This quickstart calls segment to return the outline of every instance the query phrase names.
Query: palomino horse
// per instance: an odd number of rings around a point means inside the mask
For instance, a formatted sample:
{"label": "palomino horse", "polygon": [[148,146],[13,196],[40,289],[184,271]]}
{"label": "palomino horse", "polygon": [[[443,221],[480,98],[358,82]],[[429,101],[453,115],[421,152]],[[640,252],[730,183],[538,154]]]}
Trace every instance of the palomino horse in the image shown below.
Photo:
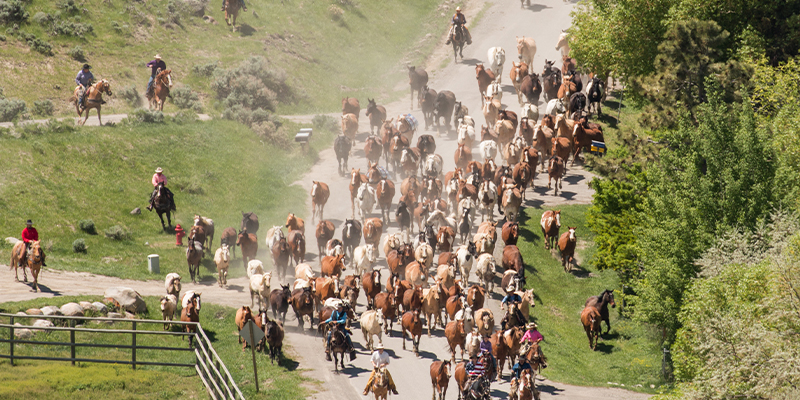
{"label": "palomino horse", "polygon": [[15,271],[15,282],[19,282],[17,272],[17,268],[23,268],[24,282],[28,282],[25,268],[30,269],[34,281],[33,284],[33,291],[38,292],[38,275],[39,275],[44,257],[44,251],[41,249],[39,241],[32,241],[30,247],[30,251],[27,256],[26,265],[20,264],[23,254],[26,250],[24,242],[19,242],[15,244],[11,252],[10,270],[13,267]]}
{"label": "palomino horse", "polygon": [[[173,201],[170,201],[169,197],[166,193],[166,189],[163,184],[159,184],[157,188],[157,192],[154,201],[154,208],[158,215],[162,224],[162,229],[166,231],[167,227],[171,227],[171,211],[174,207]],[[167,224],[165,227],[163,217],[165,213],[167,217]]]}
{"label": "palomino horse", "polygon": [[159,71],[154,80],[152,93],[148,93],[148,101],[151,109],[158,109],[159,111],[163,111],[164,102],[169,95],[170,89],[173,85],[171,77],[171,70]]}
{"label": "palomino horse", "polygon": [[239,12],[241,5],[240,0],[226,0],[224,4],[225,14],[225,20],[228,26],[233,26],[233,32],[237,30],[235,25]]}
{"label": "palomino horse", "polygon": [[386,400],[388,393],[388,386],[389,384],[388,375],[385,367],[382,367],[375,371],[375,377],[370,388],[370,389],[374,395],[375,400],[381,399]]}
{"label": "palomino horse", "polygon": [[465,45],[466,41],[466,35],[463,31],[463,29],[460,25],[453,28],[453,33],[451,39],[454,55],[454,62],[457,63],[459,55],[463,62],[463,49]]}
{"label": "palomino horse", "polygon": [[101,114],[101,107],[104,102],[102,98],[103,93],[107,93],[109,96],[113,95],[110,88],[110,84],[105,78],[86,89],[84,96],[85,108],[81,108],[81,106],[78,102],[80,87],[75,87],[74,96],[76,108],[80,120],[84,111],[87,113],[83,121],[79,125],[84,125],[89,116],[89,112],[92,108],[96,108],[98,113],[98,120],[101,126],[102,125]]}

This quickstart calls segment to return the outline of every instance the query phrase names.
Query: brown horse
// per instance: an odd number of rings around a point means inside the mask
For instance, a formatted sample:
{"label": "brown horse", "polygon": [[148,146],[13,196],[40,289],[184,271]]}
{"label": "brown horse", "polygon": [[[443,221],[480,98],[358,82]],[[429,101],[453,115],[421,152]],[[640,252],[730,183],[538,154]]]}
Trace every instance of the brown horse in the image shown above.
{"label": "brown horse", "polygon": [[225,20],[228,26],[232,26],[234,31],[238,30],[235,25],[239,12],[241,5],[240,0],[225,0],[224,6],[225,14]]}
{"label": "brown horse", "polygon": [[551,188],[551,180],[555,179],[555,186],[554,195],[558,196],[558,189],[562,187],[562,179],[565,174],[565,160],[558,156],[555,156],[550,159],[548,170],[548,184],[547,189]]}
{"label": "brown horse", "polygon": [[495,73],[490,69],[485,68],[483,64],[477,64],[475,68],[476,76],[477,81],[480,95],[483,100],[486,93],[488,87],[496,78]]}
{"label": "brown horse", "polygon": [[192,281],[194,284],[199,278],[199,267],[203,253],[203,248],[202,241],[200,241],[190,238],[188,244],[186,251],[186,257],[189,270]]}
{"label": "brown horse", "polygon": [[332,221],[324,220],[318,223],[316,228],[315,235],[317,240],[318,248],[318,254],[317,256],[320,261],[325,254],[325,247],[329,240],[333,239],[335,232],[335,227]]}
{"label": "brown horse", "polygon": [[45,255],[43,250],[40,246],[40,241],[31,241],[30,251],[26,258],[26,265],[21,264],[23,254],[26,250],[24,241],[16,243],[12,249],[11,253],[10,270],[12,267],[15,271],[15,282],[19,282],[17,268],[23,268],[24,282],[28,282],[25,268],[30,269],[34,281],[33,284],[33,291],[36,292],[39,290],[38,285],[38,278]]}
{"label": "brown horse", "polygon": [[[426,86],[428,81],[428,74],[424,69],[420,68],[418,69],[414,66],[407,66],[408,70],[409,82],[411,94],[411,106],[412,110],[413,108],[414,91],[420,92],[422,88]],[[418,101],[418,108],[420,105]]]}
{"label": "brown horse", "polygon": [[294,311],[301,331],[303,330],[304,324],[304,316],[308,315],[312,329],[313,327],[314,299],[311,287],[305,287],[307,288],[296,289],[292,291],[291,304]]}
{"label": "brown horse", "polygon": [[[261,328],[261,322],[252,312],[251,308],[247,306],[242,306],[241,308],[237,309],[235,317],[235,323],[238,331],[242,330],[247,321],[251,320],[255,323]],[[247,346],[247,341],[243,340],[240,335],[238,338],[238,343],[241,344],[244,342],[242,349],[243,352]]]}
{"label": "brown horse", "polygon": [[355,115],[356,120],[358,120],[360,113],[361,108],[358,99],[346,97],[342,99],[342,115],[351,114]]}
{"label": "brown horse", "polygon": [[454,155],[454,160],[457,168],[462,168],[466,169],[467,166],[472,159],[472,153],[471,149],[462,144],[463,145],[459,145]]}
{"label": "brown horse", "polygon": [[593,306],[586,306],[581,313],[581,321],[589,341],[589,345],[592,350],[595,350],[597,345],[599,335],[601,331],[601,327],[600,325],[602,318],[599,311]]}
{"label": "brown horse", "polygon": [[298,230],[304,234],[305,233],[304,226],[304,220],[300,218],[295,216],[293,213],[289,213],[286,222],[285,226],[289,229],[290,232],[294,230]]}
{"label": "brown horse", "polygon": [[374,99],[368,99],[368,105],[366,109],[366,115],[369,119],[370,123],[370,135],[373,135],[373,131],[378,131],[385,120],[386,120],[387,114],[386,110],[384,106],[377,105]]}
{"label": "brown horse", "polygon": [[151,110],[156,109],[163,112],[164,103],[169,95],[170,89],[173,85],[171,77],[171,70],[168,70],[162,71],[158,71],[153,83],[153,89],[152,93],[148,92],[148,102]]}
{"label": "brown horse", "polygon": [[395,294],[383,292],[375,296],[374,301],[374,308],[381,311],[384,319],[384,332],[391,337],[391,331],[393,328],[393,323],[397,316],[397,309],[398,305]]}
{"label": "brown horse", "polygon": [[361,278],[362,286],[364,289],[365,296],[367,297],[367,304],[368,308],[374,308],[375,302],[375,297],[381,292],[380,273],[380,269],[375,269],[372,271],[364,273]]}
{"label": "brown horse", "polygon": [[330,195],[330,189],[326,183],[316,181],[312,181],[311,197],[312,201],[312,223],[313,223],[318,214],[320,220],[324,219],[323,213],[324,211],[324,207],[327,202]]}
{"label": "brown horse", "polygon": [[541,215],[540,223],[545,244],[545,249],[549,249],[555,247],[556,244],[559,237],[560,223],[560,210],[547,210]]}
{"label": "brown horse", "polygon": [[350,113],[341,116],[341,126],[342,134],[350,139],[351,143],[355,143],[355,137],[358,131],[358,115]]}
{"label": "brown horse", "polygon": [[238,247],[239,245],[241,249],[243,266],[246,270],[249,261],[255,259],[258,250],[257,235],[249,233],[245,230],[239,232],[236,244]]}
{"label": "brown horse", "polygon": [[422,322],[420,318],[420,311],[418,310],[405,312],[401,319],[403,343],[403,350],[406,350],[406,343],[405,341],[407,334],[410,340],[411,338],[414,354],[419,357],[419,344],[422,332]]}
{"label": "brown horse", "polygon": [[591,145],[593,141],[604,142],[602,128],[596,129],[592,129],[588,124],[588,120],[584,117],[582,117],[580,123],[576,123],[573,132],[573,138],[575,150],[572,162],[573,165],[579,154],[582,149]]}
{"label": "brown horse", "polygon": [[558,245],[561,255],[562,266],[566,272],[570,272],[575,261],[574,258],[574,253],[577,239],[575,233],[576,227],[568,227],[568,232],[563,233],[558,240]]}
{"label": "brown horse", "polygon": [[376,256],[379,256],[379,250],[380,238],[383,232],[383,223],[381,219],[377,218],[368,218],[365,222],[362,231],[365,244],[372,244],[375,248]]}
{"label": "brown horse", "polygon": [[391,180],[385,179],[381,179],[376,188],[376,195],[378,203],[381,209],[381,218],[384,224],[388,225],[390,218],[390,210],[393,198],[395,194],[395,185]]}
{"label": "brown horse", "polygon": [[451,361],[433,361],[430,367],[430,372],[431,380],[434,392],[433,395],[432,400],[436,400],[436,394],[439,393],[439,400],[444,400],[449,382]]}
{"label": "brown horse", "polygon": [[269,320],[266,317],[266,313],[262,313],[262,318],[267,320],[266,322],[262,321],[264,331],[266,340],[269,345],[270,358],[272,363],[277,359],[280,365],[280,356],[282,352],[282,346],[285,333],[284,328],[282,323],[277,321]]}
{"label": "brown horse", "polygon": [[[364,152],[366,157],[368,161],[368,169],[371,169],[373,165],[377,166],[381,156],[383,153],[383,147],[379,139],[373,136],[369,136],[365,141]],[[370,179],[370,183],[376,183],[371,180]]]}
{"label": "brown horse", "polygon": [[523,103],[522,98],[522,93],[520,89],[523,80],[528,74],[528,65],[523,62],[512,62],[512,67],[510,70],[509,76],[517,94],[520,107]]}
{"label": "brown horse", "polygon": [[613,291],[607,289],[602,292],[599,296],[593,296],[588,298],[585,304],[586,307],[592,306],[598,309],[600,313],[602,321],[605,321],[607,325],[607,329],[606,333],[610,333],[610,325],[608,305],[610,304],[614,309],[615,303]]}
{"label": "brown horse", "polygon": [[[198,296],[193,296],[189,301],[186,307],[183,308],[181,312],[181,322],[190,322],[199,323],[199,317]],[[189,333],[196,334],[197,325],[190,325],[186,324],[188,325],[183,325],[184,332]],[[194,334],[189,337],[189,341],[190,347],[193,342]]]}
{"label": "brown horse", "polygon": [[291,260],[297,265],[304,261],[306,248],[305,238],[303,233],[299,231],[295,230],[291,230],[287,236],[287,241],[289,245],[292,255]]}
{"label": "brown horse", "polygon": [[451,354],[451,362],[455,364],[455,352],[457,347],[461,347],[461,359],[464,360],[463,356],[464,354],[465,341],[467,334],[464,328],[464,319],[452,321],[447,324],[444,331]]}
{"label": "brown horse", "polygon": [[107,93],[109,96],[113,95],[110,88],[110,83],[104,79],[85,89],[84,100],[85,105],[79,104],[77,100],[79,97],[80,87],[75,88],[73,101],[74,100],[77,112],[80,120],[84,111],[87,113],[83,121],[79,125],[84,125],[89,116],[89,112],[92,108],[96,108],[98,113],[98,121],[102,127],[101,112],[101,107],[105,102],[102,97],[103,93]]}

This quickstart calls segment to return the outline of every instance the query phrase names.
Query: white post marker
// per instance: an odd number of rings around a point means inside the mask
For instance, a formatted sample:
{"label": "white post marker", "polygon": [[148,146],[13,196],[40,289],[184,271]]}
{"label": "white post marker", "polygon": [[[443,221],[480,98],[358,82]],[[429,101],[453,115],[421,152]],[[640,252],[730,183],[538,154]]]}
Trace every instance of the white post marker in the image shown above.
{"label": "white post marker", "polygon": [[255,347],[265,336],[262,330],[257,327],[253,320],[248,320],[238,334],[251,346],[251,350],[254,370],[254,375],[256,390],[257,394],[259,392],[255,352]]}

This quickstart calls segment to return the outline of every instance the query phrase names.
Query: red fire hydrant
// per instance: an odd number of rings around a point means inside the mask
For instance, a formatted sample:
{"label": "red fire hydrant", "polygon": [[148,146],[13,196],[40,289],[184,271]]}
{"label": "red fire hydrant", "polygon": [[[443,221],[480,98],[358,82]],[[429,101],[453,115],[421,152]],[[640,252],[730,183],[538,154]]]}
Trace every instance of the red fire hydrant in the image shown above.
{"label": "red fire hydrant", "polygon": [[185,235],[185,231],[181,228],[180,224],[177,224],[175,228],[176,240],[176,246],[181,246],[183,245],[182,240]]}

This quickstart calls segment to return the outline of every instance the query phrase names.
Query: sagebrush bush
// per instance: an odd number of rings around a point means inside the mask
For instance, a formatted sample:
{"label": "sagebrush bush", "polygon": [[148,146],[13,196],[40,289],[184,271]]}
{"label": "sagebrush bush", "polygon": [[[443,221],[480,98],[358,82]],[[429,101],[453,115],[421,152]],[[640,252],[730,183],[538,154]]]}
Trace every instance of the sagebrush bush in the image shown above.
{"label": "sagebrush bush", "polygon": [[253,124],[252,129],[262,140],[275,146],[282,149],[289,149],[292,143],[289,138],[289,133],[287,132],[285,127],[280,126],[276,126],[276,123],[272,121],[265,121]]}
{"label": "sagebrush bush", "polygon": [[33,114],[39,116],[52,116],[54,113],[54,105],[51,100],[47,99],[39,101],[34,101]]}
{"label": "sagebrush bush", "polygon": [[25,9],[23,2],[19,0],[0,0],[0,23],[25,22],[29,17],[29,13]]}
{"label": "sagebrush bush", "polygon": [[45,123],[40,124],[36,123],[25,124],[17,127],[17,131],[21,136],[25,137],[38,136],[53,133],[68,133],[76,131],[77,129],[73,121],[69,120],[65,120],[61,121],[55,118],[51,118]]}
{"label": "sagebrush bush", "polygon": [[57,2],[57,7],[67,13],[71,14],[79,12],[80,10],[78,6],[75,2],[75,0],[61,0]]}
{"label": "sagebrush bush", "polygon": [[188,124],[194,122],[198,119],[197,115],[194,111],[186,110],[179,110],[171,119],[171,121],[177,124],[181,125]]}
{"label": "sagebrush bush", "polygon": [[206,64],[200,64],[192,66],[192,73],[198,76],[205,77],[209,77],[213,76],[214,72],[218,68],[216,60],[215,62],[210,62]]}
{"label": "sagebrush bush", "polygon": [[340,122],[335,118],[331,116],[327,115],[317,114],[312,119],[312,124],[315,129],[324,131],[332,133],[337,133],[340,129]]}
{"label": "sagebrush bush", "polygon": [[230,69],[217,69],[214,73],[214,78],[211,85],[226,107],[224,114],[227,118],[238,120],[249,125],[259,121],[259,115],[251,115],[257,112],[267,115],[275,110],[275,106],[279,101],[290,102],[294,100],[294,93],[286,82],[286,75],[284,71],[271,65],[264,57],[254,56],[244,62],[238,67]]}
{"label": "sagebrush bush", "polygon": [[202,106],[199,100],[199,97],[197,93],[191,90],[189,86],[184,85],[175,88],[170,91],[170,96],[174,105],[181,109],[190,109],[196,112],[202,112]]}
{"label": "sagebrush bush", "polygon": [[14,120],[18,118],[28,111],[25,103],[23,100],[15,99],[0,99],[0,122],[9,122]]}
{"label": "sagebrush bush", "polygon": [[121,98],[125,100],[129,106],[137,108],[142,106],[142,100],[139,94],[134,85],[131,85],[116,91],[116,95]]}
{"label": "sagebrush bush", "polygon": [[48,24],[53,21],[54,17],[50,14],[46,13],[40,11],[35,14],[32,19],[36,23],[43,26]]}
{"label": "sagebrush bush", "polygon": [[84,232],[90,234],[96,234],[96,228],[94,223],[92,219],[88,219],[84,220],[80,220],[79,223],[79,228]]}
{"label": "sagebrush bush", "polygon": [[85,62],[86,60],[85,54],[81,46],[77,45],[72,49],[69,52],[70,57],[75,60],[81,62]]}
{"label": "sagebrush bush", "polygon": [[344,10],[341,8],[335,5],[331,4],[328,8],[329,15],[330,15],[333,20],[338,21],[342,19],[344,15]]}
{"label": "sagebrush bush", "polygon": [[55,21],[51,27],[51,32],[55,35],[62,35],[83,38],[88,35],[94,34],[93,25],[88,23],[82,23],[71,21]]}
{"label": "sagebrush bush", "polygon": [[80,238],[73,241],[72,246],[74,252],[79,253],[84,253],[87,251],[87,247],[84,238]]}
{"label": "sagebrush bush", "polygon": [[131,237],[131,233],[125,228],[119,225],[115,225],[105,230],[105,236],[111,239],[120,241],[125,240],[129,240]]}
{"label": "sagebrush bush", "polygon": [[270,120],[270,113],[260,108],[252,111],[240,105],[234,105],[234,106],[227,108],[223,111],[223,118],[233,120],[249,126],[251,126],[256,123]]}
{"label": "sagebrush bush", "polygon": [[164,114],[160,111],[153,111],[143,108],[139,108],[128,114],[128,116],[123,122],[136,124],[139,123],[165,123]]}

